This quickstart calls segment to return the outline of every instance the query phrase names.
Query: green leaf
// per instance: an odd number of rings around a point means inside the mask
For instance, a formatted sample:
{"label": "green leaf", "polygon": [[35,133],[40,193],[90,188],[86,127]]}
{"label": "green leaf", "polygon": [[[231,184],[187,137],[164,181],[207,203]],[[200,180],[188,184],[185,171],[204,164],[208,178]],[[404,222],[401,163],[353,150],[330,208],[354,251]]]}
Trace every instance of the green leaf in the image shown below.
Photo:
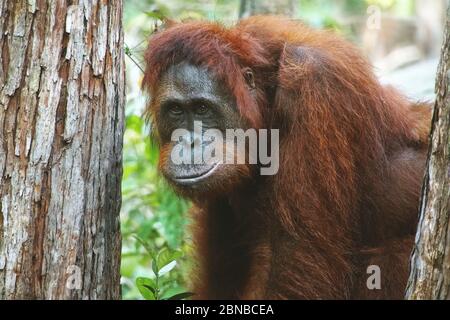
{"label": "green leaf", "polygon": [[182,252],[179,250],[171,250],[167,248],[163,248],[159,253],[157,258],[158,268],[160,270],[165,266],[172,262],[172,261],[176,260],[182,256]]}
{"label": "green leaf", "polygon": [[155,283],[152,279],[143,277],[138,277],[136,280],[136,284],[140,293],[147,300],[155,300],[156,298],[156,292],[157,288]]}
{"label": "green leaf", "polygon": [[158,275],[161,276],[169,272],[176,266],[177,262],[174,260],[173,260],[166,265],[162,267],[159,271]]}
{"label": "green leaf", "polygon": [[160,10],[152,10],[154,11],[149,11],[145,12],[146,15],[151,18],[160,20],[164,20],[165,16]]}
{"label": "green leaf", "polygon": [[140,134],[142,131],[144,124],[144,122],[142,118],[136,115],[130,115],[126,117],[126,126],[127,130],[132,130]]}
{"label": "green leaf", "polygon": [[151,266],[152,264],[152,270],[155,275],[156,276],[158,277],[160,275],[159,270],[156,259],[153,258],[152,261]]}
{"label": "green leaf", "polygon": [[183,293],[184,293],[187,291],[185,287],[183,286],[173,286],[174,281],[173,279],[163,282],[162,286],[163,285],[168,285],[169,287],[161,293],[161,300],[167,300],[173,296]]}
{"label": "green leaf", "polygon": [[176,294],[166,299],[169,300],[181,300],[186,299],[196,294],[192,292],[186,292],[182,293]]}
{"label": "green leaf", "polygon": [[138,236],[137,235],[133,235],[134,238],[144,247],[147,252],[152,258],[153,260],[154,256],[153,251],[151,247],[146,241],[142,239]]}

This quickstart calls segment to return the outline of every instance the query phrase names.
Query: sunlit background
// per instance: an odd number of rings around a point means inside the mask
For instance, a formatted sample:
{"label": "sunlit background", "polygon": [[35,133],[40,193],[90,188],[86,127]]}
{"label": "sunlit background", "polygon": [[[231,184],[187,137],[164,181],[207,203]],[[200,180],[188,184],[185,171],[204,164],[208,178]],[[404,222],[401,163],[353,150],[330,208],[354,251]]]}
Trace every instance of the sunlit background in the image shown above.
{"label": "sunlit background", "polygon": [[188,271],[193,262],[186,259],[190,249],[187,214],[189,203],[177,197],[158,176],[156,169],[158,151],[149,138],[149,126],[145,124],[142,114],[146,100],[140,88],[143,67],[142,54],[145,49],[147,39],[160,24],[160,18],[165,17],[178,21],[203,19],[220,21],[226,24],[232,24],[240,18],[256,13],[276,13],[288,15],[294,19],[299,19],[316,28],[332,28],[357,45],[370,60],[382,82],[396,86],[411,98],[423,100],[434,100],[434,83],[443,29],[446,0],[340,0],[336,1],[322,0],[215,0],[124,0],[124,20],[126,51],[127,85],[126,126],[124,149],[123,201],[121,214],[123,242],[122,267],[122,293],[124,299],[182,298],[187,289]]}

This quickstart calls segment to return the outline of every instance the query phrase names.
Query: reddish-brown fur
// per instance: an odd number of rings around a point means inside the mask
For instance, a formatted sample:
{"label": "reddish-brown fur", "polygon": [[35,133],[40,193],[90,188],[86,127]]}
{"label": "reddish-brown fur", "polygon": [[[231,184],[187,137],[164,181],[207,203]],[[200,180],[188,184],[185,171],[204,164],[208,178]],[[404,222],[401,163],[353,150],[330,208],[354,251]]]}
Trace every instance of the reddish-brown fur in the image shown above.
{"label": "reddish-brown fur", "polygon": [[[267,127],[280,129],[280,170],[275,176],[257,176],[243,188],[213,200],[197,201],[193,216],[199,265],[198,276],[194,290],[200,298],[332,298],[402,298],[408,272],[408,259],[412,247],[423,168],[425,163],[430,114],[429,106],[410,103],[393,89],[382,87],[374,76],[368,63],[353,46],[329,32],[312,30],[302,24],[279,17],[251,17],[230,28],[207,22],[195,22],[176,25],[152,37],[146,56],[147,67],[144,84],[151,94],[157,89],[159,77],[170,65],[184,61],[207,67],[226,84],[234,95],[241,114],[255,128]],[[366,269],[371,263],[381,267],[381,290],[368,290]],[[256,98],[250,94],[242,73],[243,68],[252,68],[258,90]]]}

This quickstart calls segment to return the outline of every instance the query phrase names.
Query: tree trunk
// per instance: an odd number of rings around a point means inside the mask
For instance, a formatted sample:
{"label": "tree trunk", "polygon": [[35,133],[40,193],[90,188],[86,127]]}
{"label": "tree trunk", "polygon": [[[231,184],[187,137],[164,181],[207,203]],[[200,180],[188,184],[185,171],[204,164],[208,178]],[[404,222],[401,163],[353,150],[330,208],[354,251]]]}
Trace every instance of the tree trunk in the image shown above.
{"label": "tree trunk", "polygon": [[244,18],[252,15],[265,14],[279,14],[289,16],[295,16],[296,2],[295,0],[241,0],[240,5],[239,17]]}
{"label": "tree trunk", "polygon": [[0,299],[120,299],[119,271],[121,244],[119,224],[119,212],[121,203],[122,149],[124,98],[124,76],[122,14],[122,0],[67,1],[63,0],[0,0]]}
{"label": "tree trunk", "polygon": [[436,86],[437,98],[434,108],[430,144],[427,167],[423,186],[420,210],[420,218],[416,238],[416,242],[411,259],[411,272],[406,291],[406,298],[413,299],[450,299],[450,225],[449,221],[450,215],[450,6],[447,12],[447,20],[444,37],[444,44],[442,48],[440,65],[438,70]]}

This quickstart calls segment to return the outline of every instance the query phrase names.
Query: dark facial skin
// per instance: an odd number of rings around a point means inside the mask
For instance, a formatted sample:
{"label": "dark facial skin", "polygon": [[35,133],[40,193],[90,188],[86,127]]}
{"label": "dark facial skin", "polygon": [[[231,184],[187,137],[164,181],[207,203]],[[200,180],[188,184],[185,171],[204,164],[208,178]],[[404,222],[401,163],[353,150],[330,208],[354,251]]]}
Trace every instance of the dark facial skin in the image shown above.
{"label": "dark facial skin", "polygon": [[[160,107],[160,118],[158,122],[158,128],[161,138],[170,141],[170,136],[174,128],[185,128],[189,130],[193,130],[193,121],[202,121],[202,125],[204,129],[215,128],[222,130],[229,128],[241,127],[241,120],[235,102],[231,95],[226,88],[209,73],[206,69],[184,63],[173,66],[162,76],[157,94]],[[182,114],[176,114],[176,112],[172,112],[174,107],[177,109],[182,109]]]}
{"label": "dark facial skin", "polygon": [[[248,168],[242,167],[246,165],[208,164],[175,164],[171,158],[171,152],[177,142],[171,141],[172,133],[178,128],[187,129],[194,136],[194,121],[201,121],[203,131],[210,129],[217,129],[221,131],[224,138],[226,128],[241,128],[245,130],[245,124],[238,113],[235,99],[226,87],[211,74],[207,69],[183,63],[170,67],[161,78],[154,102],[156,105],[155,120],[161,147],[160,170],[165,177],[177,190],[186,195],[216,192],[234,181],[242,180],[239,176],[248,174]],[[185,140],[181,139],[181,143],[186,143],[191,145],[193,140]],[[198,144],[199,149],[205,145]]]}

